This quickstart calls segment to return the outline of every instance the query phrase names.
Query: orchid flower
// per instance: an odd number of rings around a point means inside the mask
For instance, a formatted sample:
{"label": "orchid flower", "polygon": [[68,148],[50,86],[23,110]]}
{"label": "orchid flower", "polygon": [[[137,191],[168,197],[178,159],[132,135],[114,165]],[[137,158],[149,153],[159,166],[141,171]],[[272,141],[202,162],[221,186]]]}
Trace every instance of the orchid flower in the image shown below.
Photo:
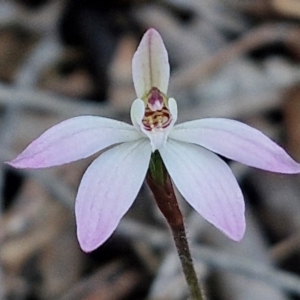
{"label": "orchid flower", "polygon": [[149,29],[143,37],[133,58],[132,64],[133,80],[137,98],[132,104],[131,111],[132,125],[115,120],[96,116],[81,116],[69,119],[49,129],[33,142],[18,156],[7,164],[17,168],[42,168],[59,165],[85,158],[99,151],[106,149],[88,168],[83,176],[78,191],[75,207],[78,240],[83,251],[89,252],[101,245],[111,236],[121,219],[133,203],[145,179],[152,153],[158,151],[173,182],[186,201],[203,217],[233,240],[238,241],[243,237],[245,229],[244,202],[241,190],[230,168],[217,154],[253,167],[280,173],[300,173],[300,166],[284,150],[259,131],[238,121],[220,118],[207,118],[174,125],[177,119],[177,105],[175,99],[167,97],[170,70],[167,52],[161,37],[155,29]]}

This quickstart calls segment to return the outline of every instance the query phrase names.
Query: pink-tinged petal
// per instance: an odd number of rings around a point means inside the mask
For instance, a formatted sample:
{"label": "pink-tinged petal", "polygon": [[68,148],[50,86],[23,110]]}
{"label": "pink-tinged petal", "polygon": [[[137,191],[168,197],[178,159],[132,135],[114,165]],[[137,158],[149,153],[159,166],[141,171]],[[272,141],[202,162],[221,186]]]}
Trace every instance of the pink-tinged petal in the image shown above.
{"label": "pink-tinged petal", "polygon": [[111,235],[116,228],[120,220],[130,207],[135,199],[145,178],[149,164],[151,152],[150,145],[146,140],[141,140],[133,142],[121,144],[101,154],[90,166],[85,173],[80,184],[75,205],[75,209],[77,225],[77,234],[80,245],[84,251],[89,252],[95,249],[105,242]]}
{"label": "pink-tinged petal", "polygon": [[218,118],[207,118],[183,123],[175,126],[170,135],[172,139],[185,142],[197,144],[226,157],[250,166],[274,172],[285,173],[300,173],[300,165],[296,162],[279,146],[261,132],[243,123],[234,120]]}
{"label": "pink-tinged petal", "polygon": [[152,87],[155,87],[165,94],[167,93],[168,86],[170,74],[170,69],[168,59],[168,54],[165,47],[161,37],[158,32],[154,29],[149,29],[144,35],[133,57],[132,66],[132,73],[134,85],[138,98],[142,98],[141,99],[149,93]]}
{"label": "pink-tinged petal", "polygon": [[174,183],[179,191],[195,210],[203,216],[208,221],[222,231],[233,240],[238,241],[243,237],[245,229],[244,202],[242,194],[238,184],[231,170],[226,163],[213,153],[203,148],[196,145],[169,140],[164,148],[159,150],[165,165]]}
{"label": "pink-tinged petal", "polygon": [[38,138],[31,143],[21,154],[7,164],[17,168],[43,168],[51,166],[59,165],[87,157],[105,148],[115,144],[139,139],[141,136],[133,126],[122,122],[110,119],[93,116],[79,116],[62,122],[52,127],[46,131]]}

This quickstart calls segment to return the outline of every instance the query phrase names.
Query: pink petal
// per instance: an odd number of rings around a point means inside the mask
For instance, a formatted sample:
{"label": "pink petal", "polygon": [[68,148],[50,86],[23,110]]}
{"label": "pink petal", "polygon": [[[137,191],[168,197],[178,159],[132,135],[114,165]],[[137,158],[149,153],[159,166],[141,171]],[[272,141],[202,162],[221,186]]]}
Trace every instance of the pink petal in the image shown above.
{"label": "pink petal", "polygon": [[17,168],[41,168],[63,164],[87,157],[107,147],[121,142],[137,140],[141,137],[134,127],[125,123],[110,119],[93,116],[81,116],[66,120],[52,127],[45,132],[38,138],[31,143],[22,153],[7,164]]}
{"label": "pink petal", "polygon": [[219,118],[207,118],[183,123],[175,126],[169,137],[179,141],[197,144],[226,157],[250,166],[270,171],[282,173],[300,173],[300,165],[296,162],[279,146],[258,130],[240,122],[232,120]]}
{"label": "pink petal", "polygon": [[77,236],[82,249],[87,252],[94,250],[108,239],[116,228],[120,220],[130,207],[135,199],[144,180],[149,165],[151,150],[149,142],[145,140],[121,144],[101,154],[90,166],[84,175],[80,184],[77,196],[75,209],[77,224]]}
{"label": "pink petal", "polygon": [[244,204],[242,193],[236,180],[227,164],[220,159],[217,155],[199,146],[170,140],[164,148],[160,150],[160,154],[171,177],[179,191],[192,207],[208,221],[222,231],[233,240],[238,241],[243,237],[245,229]]}
{"label": "pink petal", "polygon": [[168,54],[165,47],[161,37],[158,32],[154,29],[149,29],[144,35],[133,57],[132,64],[132,72],[134,85],[138,98],[143,98],[147,94],[148,94],[152,87],[155,87],[165,94],[167,93],[168,86],[170,73],[170,69],[168,59]]}

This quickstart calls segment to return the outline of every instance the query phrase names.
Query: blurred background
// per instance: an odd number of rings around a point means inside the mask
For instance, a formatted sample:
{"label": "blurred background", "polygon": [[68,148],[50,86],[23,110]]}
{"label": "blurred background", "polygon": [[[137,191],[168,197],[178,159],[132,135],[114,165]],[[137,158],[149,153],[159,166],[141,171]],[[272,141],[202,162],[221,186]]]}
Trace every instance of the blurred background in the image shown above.
{"label": "blurred background", "polygon": [[[179,104],[179,121],[205,117],[226,117],[240,120],[259,129],[285,148],[296,160],[300,161],[300,0],[97,0],[0,0],[0,158],[3,162],[11,159],[46,129],[62,120],[73,116],[90,114],[113,118],[129,122],[129,108],[135,97],[131,75],[131,59],[142,35],[150,27],[156,28],[162,36],[169,53],[172,73],[168,95],[175,97]],[[147,187],[143,187],[136,201],[111,238],[101,247],[89,255],[81,251],[75,236],[74,200],[81,176],[92,158],[62,166],[41,170],[14,170],[2,164],[0,176],[2,216],[0,222],[0,300],[182,300],[188,298],[186,287],[170,232]],[[300,178],[296,175],[279,175],[261,171],[228,161],[238,179],[244,193],[247,209],[247,229],[245,237],[241,243],[232,242],[198,215],[178,196],[184,216],[198,275],[209,300],[300,300]]]}

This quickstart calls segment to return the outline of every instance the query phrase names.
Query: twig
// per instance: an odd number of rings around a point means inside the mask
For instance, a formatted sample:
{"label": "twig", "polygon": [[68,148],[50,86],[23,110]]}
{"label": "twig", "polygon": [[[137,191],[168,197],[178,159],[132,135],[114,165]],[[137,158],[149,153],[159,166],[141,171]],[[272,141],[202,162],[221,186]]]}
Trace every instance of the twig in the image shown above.
{"label": "twig", "polygon": [[11,87],[8,85],[0,83],[0,105],[6,105],[8,106],[13,105],[20,108],[40,110],[44,111],[51,112],[68,117],[77,115],[88,114],[98,115],[110,117],[112,116],[116,116],[120,111],[110,105],[106,104],[97,104],[86,101],[81,101],[72,98],[61,96],[48,92],[41,91],[30,89],[19,88]]}
{"label": "twig", "polygon": [[235,255],[229,254],[223,251],[214,249],[212,247],[202,246],[196,248],[194,245],[193,253],[196,259],[200,260],[207,264],[213,268],[221,269],[246,276],[254,278],[259,279],[269,284],[290,292],[300,295],[300,280],[299,276],[293,275],[290,273],[283,271],[279,271],[272,267],[266,266],[249,259],[242,257],[239,258]]}
{"label": "twig", "polygon": [[34,88],[38,82],[40,78],[42,71],[55,62],[62,54],[63,47],[55,36],[51,35],[41,39],[27,57],[19,69],[15,78],[14,84],[19,87],[30,87]]}
{"label": "twig", "polygon": [[232,59],[240,56],[263,45],[274,42],[287,40],[289,36],[299,29],[298,27],[282,23],[277,24],[269,24],[256,28],[248,33],[242,38],[231,44],[226,48],[221,50],[216,54],[212,56],[204,62],[202,60],[199,64],[195,63],[191,66],[175,74],[172,79],[170,89],[178,90],[190,87],[196,84],[225,64]]}
{"label": "twig", "polygon": [[293,235],[276,244],[271,248],[270,255],[276,262],[281,262],[293,255],[297,253],[299,253],[300,245],[300,234],[298,233],[297,233]]}

